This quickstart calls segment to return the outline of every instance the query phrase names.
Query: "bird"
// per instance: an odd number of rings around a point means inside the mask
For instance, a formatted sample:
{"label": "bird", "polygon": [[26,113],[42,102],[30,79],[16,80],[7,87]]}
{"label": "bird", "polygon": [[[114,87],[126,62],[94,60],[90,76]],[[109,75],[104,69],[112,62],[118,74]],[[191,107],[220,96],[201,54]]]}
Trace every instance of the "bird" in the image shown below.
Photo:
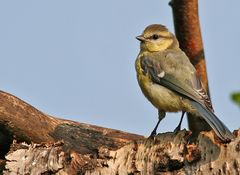
{"label": "bird", "polygon": [[206,92],[196,72],[196,70],[185,53],[180,49],[178,41],[174,34],[169,31],[164,25],[158,24],[151,24],[145,28],[142,34],[135,38],[140,41],[140,51],[135,62],[135,68],[136,70],[138,83],[145,97],[151,102],[154,107],[158,109],[158,121],[151,134],[150,137],[155,137],[158,126],[162,119],[166,116],[166,112],[182,112],[181,119],[178,125],[174,131],[176,133],[180,130],[183,117],[186,112],[193,114],[195,116],[201,116],[211,127],[220,140],[224,142],[229,142],[234,138],[233,134],[215,114],[209,97]]}

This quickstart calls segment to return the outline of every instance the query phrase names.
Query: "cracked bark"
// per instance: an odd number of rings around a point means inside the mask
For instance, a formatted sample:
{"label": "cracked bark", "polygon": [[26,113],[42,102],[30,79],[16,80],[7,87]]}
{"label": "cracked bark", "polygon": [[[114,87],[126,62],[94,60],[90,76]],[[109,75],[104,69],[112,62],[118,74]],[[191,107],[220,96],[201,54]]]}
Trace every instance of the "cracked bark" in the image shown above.
{"label": "cracked bark", "polygon": [[147,139],[141,136],[120,131],[56,118],[50,116],[39,111],[30,105],[10,94],[0,91],[0,100],[1,104],[0,111],[0,135],[4,138],[0,140],[2,160],[0,162],[2,174],[51,174],[66,175],[85,174],[89,175],[102,174],[110,175],[143,174],[204,174],[235,174],[240,173],[240,136],[240,131],[234,132],[237,137],[232,143],[222,145],[212,132],[206,132],[199,135],[196,144],[189,144],[190,132],[184,130],[175,135],[172,132],[160,134],[154,139]]}
{"label": "cracked bark", "polygon": [[[135,134],[127,133],[121,131],[97,126],[56,118],[43,113],[20,99],[6,92],[0,91],[0,153],[0,157],[2,160],[0,163],[0,168],[4,169],[5,163],[4,159],[10,148],[13,140],[18,143],[25,142],[26,144],[35,143],[46,143],[48,144],[57,142],[62,140],[64,143],[61,148],[64,152],[71,151],[75,152],[77,154],[90,154],[94,157],[103,146],[111,150],[115,150],[132,141],[142,139],[145,137]],[[22,156],[18,155],[20,159]]]}

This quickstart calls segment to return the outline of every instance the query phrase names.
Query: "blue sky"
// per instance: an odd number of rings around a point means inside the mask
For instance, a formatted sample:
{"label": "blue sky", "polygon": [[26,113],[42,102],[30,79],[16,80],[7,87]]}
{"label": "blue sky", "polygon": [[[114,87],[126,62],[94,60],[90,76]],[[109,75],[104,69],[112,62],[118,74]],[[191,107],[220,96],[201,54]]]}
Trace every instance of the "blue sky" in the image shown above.
{"label": "blue sky", "polygon": [[[134,62],[139,50],[139,43],[134,37],[140,34],[147,25],[154,23],[160,23],[166,25],[170,30],[174,31],[173,25],[172,12],[167,0],[156,1],[128,0],[117,1],[107,0],[98,1],[88,0],[79,1],[75,0],[69,1],[57,0],[45,1],[21,1],[0,1],[0,58],[1,62],[0,77],[0,89],[11,93],[29,103],[38,109],[48,114],[67,119],[113,128],[145,135],[149,135],[157,120],[157,111],[143,96],[137,83]],[[240,36],[239,11],[240,1],[210,0],[212,1],[200,1],[200,18],[206,58],[209,82],[213,105],[216,113],[223,122],[232,130],[239,128],[240,114],[239,108],[232,103],[229,96],[231,92],[240,90],[239,65]],[[180,113],[176,114],[169,114],[160,125],[159,130],[161,132],[174,130],[180,118]],[[187,127],[186,120],[183,127]]]}

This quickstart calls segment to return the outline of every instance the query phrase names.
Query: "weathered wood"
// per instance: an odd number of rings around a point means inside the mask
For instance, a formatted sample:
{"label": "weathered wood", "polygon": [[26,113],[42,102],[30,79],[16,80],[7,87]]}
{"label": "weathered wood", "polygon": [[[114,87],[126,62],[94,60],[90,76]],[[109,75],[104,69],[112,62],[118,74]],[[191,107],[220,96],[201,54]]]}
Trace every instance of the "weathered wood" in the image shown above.
{"label": "weathered wood", "polygon": [[33,143],[52,142],[56,142],[60,140],[64,140],[64,150],[70,150],[75,151],[82,154],[93,153],[100,147],[104,146],[110,149],[117,149],[121,147],[127,143],[136,140],[143,139],[144,137],[139,135],[128,133],[117,130],[106,128],[88,124],[80,123],[72,121],[56,118],[43,113],[38,110],[25,102],[14,96],[5,92],[1,91],[0,92],[0,147],[1,145],[0,153],[2,159],[8,151],[13,139],[17,140],[19,142]]}
{"label": "weathered wood", "polygon": [[35,144],[29,145],[25,143],[19,143],[21,144],[14,143],[10,152],[6,157],[7,161],[7,163],[5,167],[6,171],[4,171],[4,174],[22,174],[20,175],[29,174],[37,175],[42,174],[51,174],[55,173],[64,168],[63,164],[65,160],[64,153],[61,148],[61,142],[59,143],[42,145],[44,144]]}
{"label": "weathered wood", "polygon": [[[68,174],[73,175],[77,174],[96,175],[125,175],[130,174],[141,175],[160,175],[189,174],[193,175],[212,174],[240,174],[240,165],[240,139],[239,135],[240,131],[236,131],[237,138],[232,142],[228,144],[223,144],[215,140],[213,132],[206,132],[199,135],[196,144],[189,144],[188,140],[190,132],[182,131],[177,134],[167,133],[160,134],[154,139],[147,139],[133,142],[126,145],[119,149],[114,151],[104,147],[99,148],[95,155],[91,154],[80,154],[74,151],[64,151],[63,146],[61,142],[54,144],[44,144],[38,145],[34,144],[30,145],[23,144],[21,149],[21,144],[13,144],[12,150],[10,152],[6,157],[7,160],[4,174],[14,173],[17,174],[53,174],[64,175]],[[17,147],[16,151],[13,147]]]}
{"label": "weathered wood", "polygon": [[146,139],[142,136],[131,134],[116,130],[55,118],[47,115],[39,111],[30,105],[15,97],[7,93],[0,91],[0,98],[1,105],[0,110],[0,140],[2,160],[0,165],[1,171],[5,174],[52,174],[65,175],[84,174],[91,175],[100,174],[113,175],[117,174],[121,175],[130,174],[197,174],[212,174],[220,173],[225,174],[240,173],[239,169],[240,139],[240,131],[236,132],[237,138],[232,142],[228,144],[224,144],[220,143],[212,132],[208,132],[201,134],[197,139],[196,144],[189,144],[190,133],[186,131],[182,131],[177,134],[171,133],[167,133],[159,134],[155,139]]}

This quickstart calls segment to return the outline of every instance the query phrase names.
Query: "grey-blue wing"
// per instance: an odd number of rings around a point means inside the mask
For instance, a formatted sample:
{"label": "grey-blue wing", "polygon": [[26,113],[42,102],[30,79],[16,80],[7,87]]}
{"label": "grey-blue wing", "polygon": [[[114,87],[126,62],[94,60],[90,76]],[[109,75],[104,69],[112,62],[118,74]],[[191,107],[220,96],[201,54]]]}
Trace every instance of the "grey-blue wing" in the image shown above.
{"label": "grey-blue wing", "polygon": [[203,89],[201,83],[196,74],[195,68],[192,65],[188,59],[185,54],[179,53],[171,53],[170,57],[166,55],[161,55],[147,56],[142,59],[142,67],[145,72],[149,74],[153,82],[160,85],[164,86],[182,96],[188,99],[193,107],[199,112],[209,125],[213,128],[215,132],[221,140],[225,141],[233,138],[232,134],[229,130],[216,116],[213,112],[212,106],[210,101],[207,95]]}
{"label": "grey-blue wing", "polygon": [[[194,96],[190,93],[186,91],[182,88],[180,87],[176,84],[169,81],[168,81],[167,77],[163,78],[160,80],[159,84],[168,88],[169,89],[173,90],[174,92],[178,93],[178,94],[190,99],[189,101],[194,108],[197,109],[197,110],[205,120],[212,128],[220,139],[224,141],[227,141],[233,139],[234,137],[232,133],[230,131],[224,124],[221,120],[219,120],[217,116],[205,106],[202,104],[196,101]],[[177,82],[176,80],[175,82]]]}

